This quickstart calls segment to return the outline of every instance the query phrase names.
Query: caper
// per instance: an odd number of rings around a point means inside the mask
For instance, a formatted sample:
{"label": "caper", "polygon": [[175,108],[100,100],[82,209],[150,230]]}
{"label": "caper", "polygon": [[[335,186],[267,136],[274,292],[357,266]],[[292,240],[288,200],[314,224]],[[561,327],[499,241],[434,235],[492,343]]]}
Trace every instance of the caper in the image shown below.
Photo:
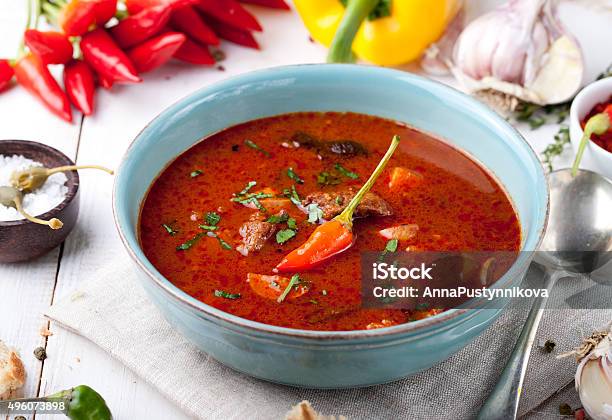
{"label": "caper", "polygon": [[14,208],[26,219],[37,224],[47,225],[52,229],[59,229],[64,225],[58,218],[53,218],[47,221],[31,216],[24,210],[22,204],[24,194],[15,188],[6,186],[0,186],[0,204],[5,206]]}

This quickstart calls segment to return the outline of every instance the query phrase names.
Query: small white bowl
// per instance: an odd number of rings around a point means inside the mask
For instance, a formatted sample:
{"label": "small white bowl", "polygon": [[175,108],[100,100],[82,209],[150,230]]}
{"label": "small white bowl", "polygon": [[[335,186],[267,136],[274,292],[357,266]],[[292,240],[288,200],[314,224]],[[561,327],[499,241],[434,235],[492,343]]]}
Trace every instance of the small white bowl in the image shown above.
{"label": "small white bowl", "polygon": [[[607,101],[612,95],[612,76],[592,83],[579,92],[572,103],[570,111],[570,137],[572,146],[575,152],[577,152],[583,133],[580,122],[590,111],[596,104]],[[586,169],[590,169],[608,178],[612,179],[612,154],[591,141],[589,141],[586,146],[580,167]]]}

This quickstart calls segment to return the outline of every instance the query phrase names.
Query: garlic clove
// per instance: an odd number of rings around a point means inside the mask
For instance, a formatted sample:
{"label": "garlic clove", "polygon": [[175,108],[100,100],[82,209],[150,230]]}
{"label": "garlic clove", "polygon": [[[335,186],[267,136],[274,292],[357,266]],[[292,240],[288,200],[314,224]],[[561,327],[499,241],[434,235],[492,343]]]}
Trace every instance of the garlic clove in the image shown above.
{"label": "garlic clove", "polygon": [[535,79],[529,88],[532,91],[541,99],[541,103],[552,104],[564,102],[574,96],[582,84],[584,69],[582,54],[581,50],[577,42],[567,36],[562,36],[556,40],[548,51],[545,62],[540,69]]}
{"label": "garlic clove", "polygon": [[575,376],[575,384],[584,408],[589,415],[594,420],[608,420],[612,419],[612,323],[609,332],[605,333],[594,333],[590,338],[586,339],[581,348],[569,353],[578,355],[580,361]]}
{"label": "garlic clove", "polygon": [[608,420],[612,419],[612,382],[604,375],[602,366],[603,360],[598,359],[596,360],[590,360],[582,367],[580,381],[581,385],[578,388],[580,399],[587,413],[595,420]]}

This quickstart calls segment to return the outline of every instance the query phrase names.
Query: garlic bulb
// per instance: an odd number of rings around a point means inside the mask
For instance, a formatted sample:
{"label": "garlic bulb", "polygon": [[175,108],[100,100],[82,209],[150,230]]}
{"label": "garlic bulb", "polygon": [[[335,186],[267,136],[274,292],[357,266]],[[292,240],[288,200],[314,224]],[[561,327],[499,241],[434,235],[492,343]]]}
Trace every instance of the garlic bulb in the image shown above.
{"label": "garlic bulb", "polygon": [[612,323],[609,332],[597,333],[593,334],[590,338],[585,341],[581,348],[574,352],[578,357],[579,363],[575,377],[575,384],[584,408],[589,415],[594,420],[612,420]]}
{"label": "garlic bulb", "polygon": [[481,91],[495,91],[518,98],[524,101],[542,105],[564,102],[572,97],[581,86],[584,66],[581,48],[577,42],[561,25],[556,16],[557,0],[511,0],[496,9],[475,19],[463,30],[454,46],[451,72],[470,93]]}

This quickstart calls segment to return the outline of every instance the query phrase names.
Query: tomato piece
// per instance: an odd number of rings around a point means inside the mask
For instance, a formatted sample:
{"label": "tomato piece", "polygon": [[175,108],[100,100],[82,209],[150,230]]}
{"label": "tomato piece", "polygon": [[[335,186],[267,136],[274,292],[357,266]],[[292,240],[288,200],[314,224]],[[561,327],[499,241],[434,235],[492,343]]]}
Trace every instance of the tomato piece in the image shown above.
{"label": "tomato piece", "polygon": [[421,184],[424,179],[423,175],[415,171],[402,167],[394,167],[392,170],[391,177],[388,185],[391,190],[397,190],[406,188],[415,187]]}
{"label": "tomato piece", "polygon": [[[266,299],[277,300],[282,294],[290,283],[290,278],[284,277],[277,275],[266,275],[251,273],[247,273],[247,281],[254,292],[258,295]],[[295,287],[293,287],[284,300],[293,300],[303,295],[308,292],[308,287],[304,284],[299,284]]]}
{"label": "tomato piece", "polygon": [[415,238],[419,230],[419,226],[415,224],[405,224],[384,229],[379,231],[379,234],[383,237],[387,239],[395,239],[403,241],[409,240]]}

